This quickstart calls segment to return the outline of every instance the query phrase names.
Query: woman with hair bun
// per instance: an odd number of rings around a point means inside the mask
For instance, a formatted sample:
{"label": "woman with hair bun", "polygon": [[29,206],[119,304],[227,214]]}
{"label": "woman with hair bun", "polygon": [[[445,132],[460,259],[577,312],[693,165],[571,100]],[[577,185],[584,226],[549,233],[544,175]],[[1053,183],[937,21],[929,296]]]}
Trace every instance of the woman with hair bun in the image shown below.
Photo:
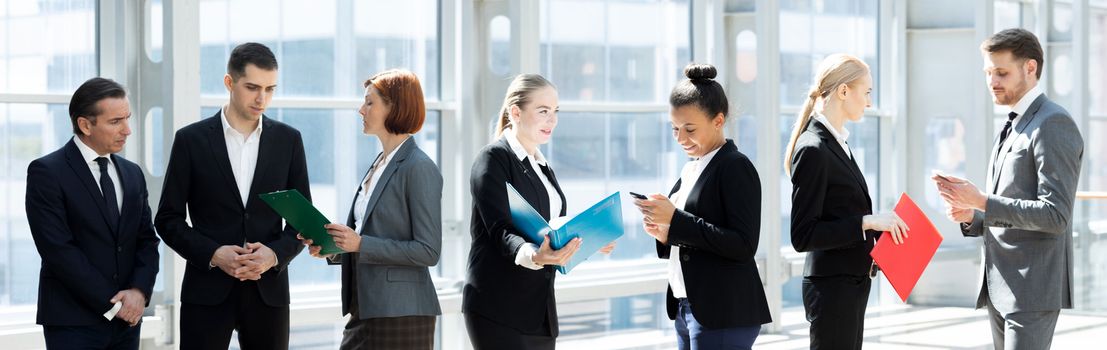
{"label": "woman with hair bun", "polygon": [[759,176],[752,162],[738,150],[734,142],[726,138],[723,130],[729,110],[727,98],[721,85],[715,81],[716,69],[708,64],[689,64],[684,71],[687,78],[676,85],[670,95],[670,117],[674,139],[692,160],[686,163],[668,197],[656,193],[634,202],[644,215],[644,230],[656,239],[658,257],[669,260],[667,315],[675,321],[679,349],[750,349],[759,334],[760,326],[771,321],[763,286],[754,260],[759,240],[761,197]]}

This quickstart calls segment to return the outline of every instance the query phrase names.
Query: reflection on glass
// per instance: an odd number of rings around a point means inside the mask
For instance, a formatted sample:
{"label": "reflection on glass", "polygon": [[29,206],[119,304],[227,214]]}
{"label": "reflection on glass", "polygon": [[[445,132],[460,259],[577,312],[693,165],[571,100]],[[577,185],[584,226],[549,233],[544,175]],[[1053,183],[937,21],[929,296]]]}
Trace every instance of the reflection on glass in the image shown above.
{"label": "reflection on glass", "polygon": [[[810,1],[792,0],[781,2],[780,29],[780,59],[781,89],[780,100],[781,106],[796,106],[803,102],[802,97],[807,95],[815,69],[820,61],[826,56],[833,53],[847,53],[858,57],[868,64],[871,70],[874,80],[878,80],[880,69],[877,58],[879,2],[866,0]],[[873,106],[880,106],[879,88],[873,87]]]}
{"label": "reflection on glass", "polygon": [[4,7],[0,12],[0,93],[26,93],[30,94],[53,93],[71,94],[79,85],[89,78],[97,75],[96,0],[59,0],[55,1],[14,1],[0,2],[0,6]]}
{"label": "reflection on glass", "polygon": [[617,1],[553,0],[542,0],[540,7],[542,15],[540,64],[542,74],[558,85],[560,98],[564,101],[629,102],[651,102],[664,101],[677,78],[682,77],[681,67],[689,61],[689,9],[687,1],[667,0],[640,2]]}
{"label": "reflection on glass", "polygon": [[500,15],[493,18],[489,24],[489,51],[488,55],[489,59],[489,69],[498,76],[505,76],[511,71],[510,52],[511,37],[510,20],[505,16]]}
{"label": "reflection on glass", "polygon": [[[0,307],[20,305],[32,305],[37,302],[40,258],[30,234],[25,208],[26,171],[30,162],[63,146],[73,135],[67,104],[14,104],[0,103]],[[34,314],[29,314],[27,320],[17,320],[32,323]]]}
{"label": "reflection on glass", "polygon": [[[201,92],[205,94],[224,94],[223,80],[228,54],[237,45],[251,40],[269,46],[277,57],[280,68],[278,96],[343,97],[362,97],[361,83],[373,73],[392,68],[407,68],[419,76],[427,98],[433,100],[439,97],[438,2],[434,0],[394,1],[354,1],[352,11],[339,11],[337,0],[268,2],[255,0],[249,1],[206,0],[200,3],[201,77]],[[245,20],[230,14],[248,13],[257,21]],[[370,21],[364,14],[389,14],[372,17]]]}
{"label": "reflection on glass", "polygon": [[[924,153],[926,158],[924,170],[928,173],[933,169],[949,175],[966,178],[966,153],[965,126],[960,118],[951,116],[931,117],[925,131],[926,139],[926,144],[933,148]],[[925,203],[934,212],[945,212],[946,206],[929,176],[917,176],[918,180],[923,182],[920,186],[925,189]]]}
{"label": "reflection on glass", "polygon": [[[568,213],[572,215],[585,209],[590,205],[614,191],[668,194],[687,156],[676,146],[671,135],[668,115],[660,113],[597,113],[563,112],[558,114],[558,125],[549,144],[542,147],[542,152],[550,161],[566,196]],[[596,255],[585,264],[603,260],[656,259],[654,240],[641,229],[641,215],[629,202],[628,196],[623,198],[623,215],[625,234],[618,240],[618,248],[609,256]]]}

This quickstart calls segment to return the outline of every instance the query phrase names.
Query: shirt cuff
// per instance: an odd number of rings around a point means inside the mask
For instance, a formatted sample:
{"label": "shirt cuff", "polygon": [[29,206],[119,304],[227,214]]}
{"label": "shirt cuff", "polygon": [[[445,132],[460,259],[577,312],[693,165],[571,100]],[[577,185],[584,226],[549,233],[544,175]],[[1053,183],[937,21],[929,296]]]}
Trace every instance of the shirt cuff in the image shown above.
{"label": "shirt cuff", "polygon": [[527,244],[521,245],[515,258],[515,263],[520,266],[533,270],[540,270],[544,266],[534,263],[533,258],[537,250],[537,245],[528,242]]}
{"label": "shirt cuff", "polygon": [[107,320],[111,321],[115,316],[121,309],[122,305],[122,302],[115,302],[112,308],[108,311],[103,314],[103,315]]}

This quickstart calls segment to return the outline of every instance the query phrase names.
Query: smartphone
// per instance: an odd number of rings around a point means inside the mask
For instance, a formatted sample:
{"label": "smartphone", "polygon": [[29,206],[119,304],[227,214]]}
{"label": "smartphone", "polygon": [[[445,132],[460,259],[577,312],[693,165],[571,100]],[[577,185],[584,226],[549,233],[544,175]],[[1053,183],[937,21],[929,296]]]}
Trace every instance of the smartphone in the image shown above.
{"label": "smartphone", "polygon": [[642,200],[646,200],[647,198],[646,196],[638,193],[628,191],[628,194],[637,199]]}

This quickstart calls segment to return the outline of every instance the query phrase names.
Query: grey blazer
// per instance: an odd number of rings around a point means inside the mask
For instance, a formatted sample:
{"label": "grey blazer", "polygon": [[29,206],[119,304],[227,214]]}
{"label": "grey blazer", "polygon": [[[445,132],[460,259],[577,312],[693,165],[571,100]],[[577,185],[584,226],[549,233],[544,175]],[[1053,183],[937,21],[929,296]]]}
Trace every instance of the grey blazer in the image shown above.
{"label": "grey blazer", "polygon": [[[384,170],[374,188],[367,206],[363,227],[355,228],[362,236],[359,254],[343,254],[332,260],[340,260],[342,267],[342,315],[350,313],[351,298],[357,297],[358,315],[361,319],[388,317],[441,315],[441,309],[428,267],[438,264],[441,247],[441,200],[443,180],[437,165],[420,149],[413,138],[403,143]],[[346,224],[353,228],[355,217],[352,206]]]}
{"label": "grey blazer", "polygon": [[1073,260],[1072,223],[1075,193],[1077,189],[1084,143],[1076,124],[1066,110],[1042,95],[1033,102],[1014,128],[1005,145],[994,144],[989,166],[986,211],[975,211],[972,223],[961,225],[964,236],[982,236],[984,240],[981,284],[976,308],[986,307],[986,298],[990,298],[992,305],[1002,314],[1027,311],[1048,311],[1072,307]]}

